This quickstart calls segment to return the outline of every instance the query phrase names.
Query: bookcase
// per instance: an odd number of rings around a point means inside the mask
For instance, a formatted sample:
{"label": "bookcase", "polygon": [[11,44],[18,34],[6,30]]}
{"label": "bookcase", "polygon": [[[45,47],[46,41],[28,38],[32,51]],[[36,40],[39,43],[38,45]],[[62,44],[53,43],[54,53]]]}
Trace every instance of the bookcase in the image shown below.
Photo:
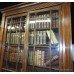
{"label": "bookcase", "polygon": [[22,54],[24,46],[24,41],[25,31],[26,17],[27,16],[20,16],[22,17],[18,17],[8,18],[7,21],[6,34],[5,48],[3,62],[3,68],[9,69],[7,68],[9,68],[13,71],[21,71],[22,59]]}
{"label": "bookcase", "polygon": [[[2,34],[3,32],[2,39],[3,37],[2,44],[0,50],[3,53],[0,53],[1,55],[1,59],[0,71],[4,72],[6,71],[10,72],[14,71],[19,72],[23,71],[28,72],[51,72],[68,71],[72,71],[72,65],[71,48],[71,30],[70,13],[70,3],[32,3],[26,4],[22,3],[11,7],[13,9],[7,8],[2,10],[3,15],[2,24]],[[67,8],[69,9],[66,9]]]}
{"label": "bookcase", "polygon": [[[33,67],[33,71],[41,71],[41,69],[45,71],[51,71],[49,70],[54,69],[55,71],[57,65],[57,72],[59,68],[58,69],[59,65],[59,60],[58,62],[59,58],[59,37],[58,39],[59,33],[58,29],[59,27],[59,10],[52,10],[50,11],[44,11],[33,13],[30,14],[29,23],[29,43],[28,48],[29,46],[28,51],[28,59],[29,57],[28,62],[28,66],[30,69],[32,65]],[[51,20],[52,18],[52,22]],[[57,63],[54,63],[55,62]]]}

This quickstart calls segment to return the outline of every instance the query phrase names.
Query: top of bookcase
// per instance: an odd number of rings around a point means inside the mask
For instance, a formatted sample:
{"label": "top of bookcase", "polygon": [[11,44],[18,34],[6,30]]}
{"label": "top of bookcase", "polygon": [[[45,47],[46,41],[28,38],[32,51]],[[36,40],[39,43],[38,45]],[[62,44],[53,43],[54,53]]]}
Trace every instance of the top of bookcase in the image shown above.
{"label": "top of bookcase", "polygon": [[36,7],[33,7],[34,5],[37,5],[37,7],[41,8],[42,5],[43,8],[46,8],[46,7],[52,7],[52,6],[55,6],[60,4],[63,4],[59,2],[51,2],[51,3],[50,2],[23,2],[23,3],[20,3],[12,6],[7,7],[0,10],[1,11],[1,13],[7,13],[7,12],[11,12],[11,11],[19,10],[20,9],[26,8],[27,10],[24,9],[23,12],[24,12],[24,10],[26,11],[29,10],[30,7],[30,5],[31,7],[36,8]]}

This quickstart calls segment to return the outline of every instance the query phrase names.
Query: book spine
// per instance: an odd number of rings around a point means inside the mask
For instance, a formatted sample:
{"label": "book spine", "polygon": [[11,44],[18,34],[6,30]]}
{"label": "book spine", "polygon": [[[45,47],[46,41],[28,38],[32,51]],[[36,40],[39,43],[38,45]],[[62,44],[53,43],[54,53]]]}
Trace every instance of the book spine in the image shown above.
{"label": "book spine", "polygon": [[30,56],[31,54],[30,59],[30,63],[31,65],[33,61],[32,60],[32,56],[33,52],[31,50],[30,52]]}
{"label": "book spine", "polygon": [[15,38],[16,36],[16,41],[15,39],[17,45],[18,43],[18,33],[16,33]]}
{"label": "book spine", "polygon": [[37,44],[39,44],[39,31],[37,31]]}
{"label": "book spine", "polygon": [[38,61],[39,61],[38,65],[41,66],[42,62],[41,64],[41,51],[39,49],[39,56]]}
{"label": "book spine", "polygon": [[59,19],[56,19],[56,26],[58,29],[59,23]]}
{"label": "book spine", "polygon": [[35,51],[35,60],[34,64],[37,65],[37,51]]}
{"label": "book spine", "polygon": [[[37,35],[36,35],[35,34],[34,40],[34,44],[37,44],[37,40],[36,42],[37,38]],[[37,34],[37,31],[36,33]]]}
{"label": "book spine", "polygon": [[31,44],[34,44],[34,41],[33,43],[34,39],[34,32],[31,32]]}
{"label": "book spine", "polygon": [[40,44],[42,44],[42,31],[40,31]]}
{"label": "book spine", "polygon": [[43,41],[42,39],[44,45],[45,43],[46,45],[46,31],[43,31]]}
{"label": "book spine", "polygon": [[14,43],[15,36],[13,32],[11,35],[11,44],[15,44]]}
{"label": "book spine", "polygon": [[51,32],[51,37],[55,45],[56,43],[57,45],[58,41],[52,29]]}
{"label": "book spine", "polygon": [[44,63],[44,51],[41,52],[41,58],[42,56],[41,60],[41,64],[43,67]]}

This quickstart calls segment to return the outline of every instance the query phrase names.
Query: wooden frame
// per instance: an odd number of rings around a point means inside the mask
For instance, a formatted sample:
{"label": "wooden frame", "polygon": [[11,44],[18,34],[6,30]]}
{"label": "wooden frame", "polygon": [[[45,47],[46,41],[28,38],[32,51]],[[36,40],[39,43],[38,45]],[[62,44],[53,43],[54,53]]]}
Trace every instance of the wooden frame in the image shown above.
{"label": "wooden frame", "polygon": [[[70,3],[32,3],[28,5],[25,5],[23,2],[22,4],[14,6],[7,8],[1,10],[3,14],[2,24],[3,26],[2,32],[4,35],[1,36],[4,38],[2,42],[3,45],[4,45],[5,39],[5,34],[4,25],[6,26],[6,21],[5,23],[6,18],[17,17],[17,16],[21,16],[26,14],[27,16],[27,23],[26,28],[27,26],[26,31],[26,38],[25,36],[26,40],[24,44],[24,52],[22,52],[27,54],[23,54],[23,65],[24,63],[22,70],[22,71],[26,71],[26,65],[27,61],[26,63],[28,48],[28,34],[29,36],[28,28],[29,14],[30,13],[43,11],[48,10],[54,9],[53,10],[57,8],[55,7],[60,8],[60,15],[61,13],[60,18],[60,26],[59,30],[60,34],[60,58],[59,62],[60,66],[58,67],[60,67],[60,71],[71,71],[73,70],[72,65],[72,58],[71,54],[72,55],[71,51],[72,47],[71,49],[72,44],[72,40],[71,36],[72,38],[71,31],[71,18],[70,14],[71,16],[70,9]],[[1,54],[3,55],[3,52],[4,46],[2,46],[1,45],[0,51],[2,51],[2,52]],[[0,71],[1,71],[2,62],[3,56],[2,56],[1,56],[1,60]]]}

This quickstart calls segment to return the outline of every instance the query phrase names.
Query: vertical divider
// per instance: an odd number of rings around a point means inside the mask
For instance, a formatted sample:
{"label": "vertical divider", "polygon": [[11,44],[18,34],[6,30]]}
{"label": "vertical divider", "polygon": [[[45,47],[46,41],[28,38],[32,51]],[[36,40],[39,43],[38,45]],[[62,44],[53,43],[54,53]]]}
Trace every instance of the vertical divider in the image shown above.
{"label": "vertical divider", "polygon": [[51,49],[51,32],[52,26],[51,28],[52,24],[52,13],[50,9],[50,21],[51,19],[50,24],[50,46],[49,44],[50,48],[50,54],[49,52],[50,56],[50,68],[49,68],[51,72],[51,52],[52,54]]}
{"label": "vertical divider", "polygon": [[25,36],[24,41],[24,48],[22,54],[22,60],[23,58],[22,63],[22,71],[25,72],[26,72],[27,64],[28,54],[28,50],[29,46],[28,48],[29,43],[28,39],[29,41],[29,11],[27,14],[26,20],[25,29],[24,38]]}

